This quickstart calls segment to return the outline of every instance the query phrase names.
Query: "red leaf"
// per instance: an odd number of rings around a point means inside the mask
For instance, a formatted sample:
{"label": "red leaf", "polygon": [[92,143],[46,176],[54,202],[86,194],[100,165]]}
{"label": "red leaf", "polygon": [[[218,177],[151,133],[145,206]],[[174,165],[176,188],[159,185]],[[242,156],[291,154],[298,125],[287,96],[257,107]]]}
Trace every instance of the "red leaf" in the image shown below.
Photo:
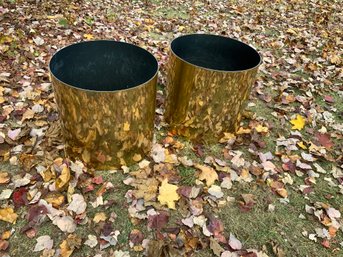
{"label": "red leaf", "polygon": [[324,246],[326,248],[330,248],[330,242],[326,239],[325,239],[321,242],[322,246]]}
{"label": "red leaf", "polygon": [[27,194],[27,189],[25,188],[20,188],[14,192],[12,196],[12,199],[16,208],[26,205],[28,202],[26,192]]}
{"label": "red leaf", "polygon": [[94,177],[92,180],[92,182],[98,185],[103,183],[103,179],[102,176],[96,176],[98,177]]}
{"label": "red leaf", "polygon": [[333,97],[329,95],[325,95],[324,98],[325,101],[330,103],[334,103],[334,98]]}

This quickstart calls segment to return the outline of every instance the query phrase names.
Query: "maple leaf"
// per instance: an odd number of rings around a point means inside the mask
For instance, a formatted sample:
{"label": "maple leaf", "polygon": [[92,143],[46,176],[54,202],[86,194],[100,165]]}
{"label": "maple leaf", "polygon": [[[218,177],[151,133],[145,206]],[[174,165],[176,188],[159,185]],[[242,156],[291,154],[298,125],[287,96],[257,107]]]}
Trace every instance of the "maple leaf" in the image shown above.
{"label": "maple leaf", "polygon": [[159,194],[158,199],[161,204],[165,204],[169,207],[167,208],[175,209],[175,201],[179,200],[180,197],[179,196],[177,192],[178,187],[175,185],[169,184],[167,179],[164,179],[162,182],[161,186],[159,188]]}
{"label": "maple leaf", "polygon": [[94,36],[90,34],[84,34],[83,37],[88,40],[90,40],[94,38]]}
{"label": "maple leaf", "polygon": [[206,180],[206,184],[207,186],[211,186],[217,179],[218,181],[218,175],[216,171],[212,168],[208,166],[196,164],[195,167],[200,170],[201,170],[201,172],[199,176],[199,180],[204,181],[202,180]]}
{"label": "maple leaf", "polygon": [[302,116],[298,114],[296,118],[297,119],[293,119],[289,122],[293,125],[292,129],[294,130],[296,129],[298,130],[302,130],[304,128],[305,124],[305,120]]}

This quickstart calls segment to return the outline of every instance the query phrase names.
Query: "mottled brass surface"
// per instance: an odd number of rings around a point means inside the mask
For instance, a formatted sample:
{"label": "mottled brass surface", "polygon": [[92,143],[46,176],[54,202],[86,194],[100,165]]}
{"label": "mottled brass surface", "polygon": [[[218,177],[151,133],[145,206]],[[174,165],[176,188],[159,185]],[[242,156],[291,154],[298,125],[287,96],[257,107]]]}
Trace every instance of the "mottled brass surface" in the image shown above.
{"label": "mottled brass surface", "polygon": [[187,138],[199,140],[207,142],[216,142],[223,134],[223,132],[233,132],[237,130],[246,101],[249,96],[258,69],[258,65],[251,69],[240,71],[231,71],[213,70],[197,66],[185,61],[170,50],[169,60],[167,66],[167,94],[165,118],[174,132]]}
{"label": "mottled brass surface", "polygon": [[113,92],[95,92],[73,88],[61,82],[52,75],[52,80],[54,88],[56,101],[58,106],[61,126],[65,141],[65,145],[67,154],[72,157],[77,157],[94,166],[100,168],[120,167],[122,165],[129,165],[140,160],[150,151],[153,137],[156,89],[156,84],[157,74],[153,79],[147,83],[135,88]]}
{"label": "mottled brass surface", "polygon": [[141,160],[151,149],[153,136],[156,92],[157,69],[155,75],[145,83],[131,88],[121,90],[109,91],[98,91],[81,89],[66,84],[54,76],[52,71],[51,76],[60,118],[60,121],[65,143],[66,154],[70,157],[75,158],[79,158],[93,167],[100,169],[107,169],[118,168],[123,165],[130,165]]}

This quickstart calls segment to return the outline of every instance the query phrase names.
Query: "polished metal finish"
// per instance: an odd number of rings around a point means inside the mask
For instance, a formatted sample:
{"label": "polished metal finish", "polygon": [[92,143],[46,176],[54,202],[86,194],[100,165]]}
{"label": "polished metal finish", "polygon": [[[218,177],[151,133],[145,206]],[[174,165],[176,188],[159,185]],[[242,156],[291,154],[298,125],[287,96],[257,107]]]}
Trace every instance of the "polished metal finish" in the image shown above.
{"label": "polished metal finish", "polygon": [[73,158],[79,158],[93,167],[101,169],[108,169],[117,168],[123,165],[129,165],[140,160],[150,151],[153,137],[157,75],[158,67],[156,59],[147,51],[139,47],[127,43],[112,41],[99,40],[74,44],[62,49],[55,54],[51,60],[50,65],[51,76],[60,117],[61,126],[65,142],[65,147],[67,155]]}
{"label": "polished metal finish", "polygon": [[165,119],[169,123],[172,130],[176,133],[191,139],[196,139],[207,142],[215,142],[222,136],[224,132],[233,132],[237,130],[241,117],[242,111],[245,107],[245,103],[249,95],[256,76],[261,60],[260,55],[251,47],[239,41],[232,39],[220,36],[201,34],[194,34],[178,37],[171,42],[169,60],[167,64],[167,90]]}

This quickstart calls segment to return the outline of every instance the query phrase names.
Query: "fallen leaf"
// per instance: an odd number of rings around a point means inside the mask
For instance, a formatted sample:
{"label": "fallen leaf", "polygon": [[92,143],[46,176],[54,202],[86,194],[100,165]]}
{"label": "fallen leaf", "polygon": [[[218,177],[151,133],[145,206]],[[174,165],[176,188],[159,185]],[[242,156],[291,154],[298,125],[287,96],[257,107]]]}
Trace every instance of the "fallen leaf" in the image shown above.
{"label": "fallen leaf", "polygon": [[292,129],[295,130],[295,129],[298,130],[302,130],[304,128],[305,124],[305,120],[302,116],[298,114],[296,117],[297,118],[292,120],[289,122],[293,125]]}
{"label": "fallen leaf", "polygon": [[168,183],[168,179],[164,179],[162,182],[161,186],[159,188],[159,194],[158,199],[161,204],[165,204],[169,207],[167,208],[175,209],[175,201],[178,201],[180,197],[179,196],[177,192],[178,187],[175,185],[170,184]]}
{"label": "fallen leaf", "polygon": [[4,220],[3,221],[15,224],[18,216],[14,211],[12,208],[8,207],[6,208],[0,208],[0,220]]}
{"label": "fallen leaf", "polygon": [[224,195],[224,194],[221,189],[221,187],[216,185],[212,185],[208,190],[208,193],[213,196],[217,198],[217,199],[223,197]]}
{"label": "fallen leaf", "polygon": [[218,175],[216,171],[212,168],[208,166],[196,164],[195,167],[196,168],[200,170],[201,172],[199,175],[199,180],[204,181],[202,180],[206,180],[206,184],[207,186],[211,186],[217,179],[218,181]]}
{"label": "fallen leaf", "polygon": [[234,250],[238,250],[242,249],[242,244],[231,232],[230,234],[229,238],[229,242],[228,242],[230,247]]}
{"label": "fallen leaf", "polygon": [[65,199],[64,195],[58,192],[49,192],[44,198],[50,205],[51,203],[53,207],[56,208],[60,207],[63,203],[64,203]]}
{"label": "fallen leaf", "polygon": [[53,221],[53,224],[57,225],[61,230],[61,231],[69,233],[73,233],[75,231],[76,227],[76,225],[72,217],[68,216],[65,216],[61,217],[55,217]]}
{"label": "fallen leaf", "polygon": [[96,213],[93,219],[93,220],[95,223],[99,223],[101,221],[106,221],[107,218],[105,213],[103,212],[98,212],[100,213]]}
{"label": "fallen leaf", "polygon": [[[0,251],[5,251],[7,250],[9,246],[9,242],[5,240],[0,239]],[[3,255],[6,256],[10,256],[8,255]]]}
{"label": "fallen leaf", "polygon": [[97,237],[94,235],[88,235],[88,239],[84,242],[84,244],[89,246],[90,248],[94,248],[98,243]]}
{"label": "fallen leaf", "polygon": [[214,255],[219,256],[221,256],[221,253],[224,252],[224,248],[220,246],[218,242],[213,238],[211,236],[210,241],[210,249],[213,251]]}
{"label": "fallen leaf", "polygon": [[9,183],[10,179],[10,177],[8,173],[6,172],[0,172],[0,184],[5,184]]}
{"label": "fallen leaf", "polygon": [[58,190],[62,190],[69,182],[71,178],[70,171],[69,169],[65,164],[62,170],[61,175],[57,178],[55,183],[56,185],[56,189]]}
{"label": "fallen leaf", "polygon": [[78,215],[84,213],[87,207],[87,203],[85,202],[84,197],[80,194],[73,194],[72,196],[72,200],[67,209],[74,212],[74,213]]}
{"label": "fallen leaf", "polygon": [[36,252],[44,250],[48,250],[52,249],[53,245],[53,241],[50,237],[49,235],[43,235],[45,236],[41,236],[36,239],[37,242],[35,246],[33,251]]}
{"label": "fallen leaf", "polygon": [[169,215],[168,213],[164,211],[161,211],[157,214],[153,215],[149,215],[148,218],[148,227],[159,230],[165,226],[168,223],[169,219]]}
{"label": "fallen leaf", "polygon": [[[84,34],[83,37],[88,40],[94,39],[94,36],[90,34]],[[124,130],[125,132],[125,129]]]}

